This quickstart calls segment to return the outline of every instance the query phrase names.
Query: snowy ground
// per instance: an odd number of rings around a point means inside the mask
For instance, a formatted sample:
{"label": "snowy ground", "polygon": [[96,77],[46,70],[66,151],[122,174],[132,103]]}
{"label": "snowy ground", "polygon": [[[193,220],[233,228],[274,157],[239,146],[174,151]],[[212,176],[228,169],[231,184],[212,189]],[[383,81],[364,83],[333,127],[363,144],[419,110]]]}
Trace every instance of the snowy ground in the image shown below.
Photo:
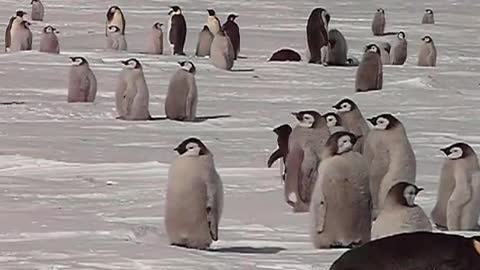
{"label": "snowy ground", "polygon": [[[417,201],[429,212],[433,205],[442,157],[438,148],[459,140],[467,141],[480,152],[479,104],[480,100],[480,64],[479,45],[480,1],[431,0],[424,4],[412,0],[370,1],[292,1],[288,0],[198,1],[178,1],[185,11],[189,28],[186,50],[189,55],[193,53],[198,33],[206,19],[206,7],[214,7],[223,20],[230,11],[238,12],[242,36],[242,54],[248,57],[237,62],[235,68],[254,68],[255,72],[226,72],[214,68],[204,59],[196,59],[199,94],[199,115],[231,114],[231,118],[212,120],[201,123],[181,123],[168,121],[126,122],[115,119],[113,90],[121,67],[118,60],[136,56],[142,61],[151,93],[151,113],[161,117],[169,77],[177,68],[177,57],[141,55],[146,35],[156,19],[165,22],[169,1],[145,1],[44,0],[46,7],[46,21],[60,29],[62,55],[55,56],[31,52],[0,55],[0,102],[23,101],[24,105],[0,106],[0,269],[311,269],[326,269],[342,251],[317,251],[312,248],[307,233],[307,216],[295,214],[283,203],[282,190],[277,169],[265,169],[265,161],[276,145],[272,128],[283,123],[295,123],[289,112],[309,108],[325,112],[337,101],[348,95],[357,102],[366,116],[387,112],[395,113],[405,125],[417,156],[419,184],[426,188]],[[187,136],[200,136],[215,154],[216,164],[226,187],[224,216],[220,228],[220,241],[214,244],[215,252],[186,250],[169,247],[163,225],[163,216],[168,164],[175,158],[174,147]],[[379,6],[387,9],[387,31],[406,30],[409,43],[409,56],[406,66],[384,68],[384,91],[357,95],[353,91],[355,68],[322,67],[302,63],[276,64],[265,61],[273,50],[286,46],[302,50],[305,46],[305,23],[311,9],[320,5],[328,9],[332,16],[331,27],[340,29],[348,40],[351,54],[360,57],[364,44],[380,39],[371,37],[370,24],[373,13]],[[66,104],[68,56],[81,55],[88,58],[99,82],[99,92],[95,104]],[[127,18],[127,37],[130,53],[104,52],[104,13],[111,3],[122,7]],[[436,42],[439,55],[437,68],[415,68],[417,51],[423,34],[430,34]],[[0,9],[0,28],[5,29],[9,17],[20,7],[28,11],[28,1],[3,0]],[[431,27],[419,24],[425,7],[433,7],[438,24]],[[38,49],[40,32],[45,24],[33,22],[34,48]]]}

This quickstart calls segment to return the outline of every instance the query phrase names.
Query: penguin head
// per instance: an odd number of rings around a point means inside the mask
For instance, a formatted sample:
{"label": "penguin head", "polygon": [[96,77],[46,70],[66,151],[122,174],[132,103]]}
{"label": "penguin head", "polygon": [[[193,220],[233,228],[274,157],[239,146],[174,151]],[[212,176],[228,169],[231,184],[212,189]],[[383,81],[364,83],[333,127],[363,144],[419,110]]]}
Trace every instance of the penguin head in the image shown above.
{"label": "penguin head", "polygon": [[290,125],[289,124],[285,124],[280,126],[279,126],[274,129],[273,130],[274,133],[278,135],[278,137],[284,137],[289,136],[292,131],[292,129]]}
{"label": "penguin head", "polygon": [[332,107],[337,110],[337,112],[343,113],[352,111],[356,109],[357,109],[357,105],[350,99],[349,98],[345,98],[343,99],[333,106]]}
{"label": "penguin head", "polygon": [[178,63],[181,67],[181,69],[183,69],[190,73],[195,74],[196,72],[196,68],[193,62],[189,60],[187,61],[179,61]]}
{"label": "penguin head", "polygon": [[186,139],[179,144],[174,150],[178,152],[181,156],[200,156],[205,155],[209,153],[209,151],[202,141],[197,138],[192,137]]}
{"label": "penguin head", "polygon": [[401,31],[397,33],[397,38],[401,40],[406,38],[406,35],[404,31]]}
{"label": "penguin head", "polygon": [[352,150],[354,145],[361,136],[357,136],[349,132],[344,131],[340,131],[335,133],[330,136],[326,143],[327,151],[329,151],[330,156],[337,155],[341,155]]}
{"label": "penguin head", "polygon": [[182,11],[180,7],[176,5],[172,6],[170,6],[170,12],[169,10],[168,15],[172,16],[174,15],[178,15],[182,14]]}
{"label": "penguin head", "polygon": [[235,19],[239,17],[237,14],[229,14],[227,18],[227,21],[235,21]]}
{"label": "penguin head", "polygon": [[141,63],[136,59],[135,58],[131,58],[120,62],[127,68],[130,69],[141,69],[142,67]]}
{"label": "penguin head", "polygon": [[339,116],[335,113],[333,112],[329,112],[323,115],[323,116],[325,119],[328,127],[332,127],[341,126],[341,120]]}
{"label": "penguin head", "polygon": [[214,9],[207,9],[207,11],[210,17],[211,16],[215,16],[216,14]]}
{"label": "penguin head", "polygon": [[467,144],[462,142],[459,142],[451,145],[445,148],[440,149],[447,157],[448,158],[452,160],[462,159],[474,154],[474,150]]}
{"label": "penguin head", "polygon": [[163,24],[159,22],[155,22],[153,26],[153,28],[154,28],[158,30],[162,30],[162,28]]}
{"label": "penguin head", "polygon": [[320,8],[321,16],[323,23],[326,26],[324,27],[328,27],[330,20],[330,15],[325,9],[321,8]]}
{"label": "penguin head", "polygon": [[308,111],[292,112],[292,115],[296,117],[296,118],[299,122],[299,126],[307,128],[313,128],[317,127],[319,120],[322,118],[321,114],[316,111],[312,110],[306,110]]}
{"label": "penguin head", "polygon": [[59,33],[59,31],[55,28],[50,25],[46,25],[48,26],[44,27],[43,32],[48,34],[51,33]]}
{"label": "penguin head", "polygon": [[382,8],[378,8],[377,11],[377,13],[385,14],[385,10]]}
{"label": "penguin head", "polygon": [[380,55],[381,54],[380,49],[378,46],[379,45],[374,44],[370,44],[366,46],[365,51],[366,53],[369,52],[375,53]]}
{"label": "penguin head", "polygon": [[121,31],[119,27],[115,25],[111,25],[109,26],[108,27],[108,32],[111,33],[120,33],[120,31]]}
{"label": "penguin head", "polygon": [[70,61],[71,61],[73,66],[80,66],[86,64],[88,64],[87,60],[83,57],[78,56],[74,57],[70,57]]}
{"label": "penguin head", "polygon": [[115,6],[110,6],[108,10],[107,9],[107,13],[106,15],[108,20],[110,21],[112,20],[114,16],[117,11],[121,13],[121,10],[119,6],[117,6],[113,5]]}
{"label": "penguin head", "polygon": [[429,14],[433,14],[433,10],[429,8],[427,9],[425,9],[425,13]]}
{"label": "penguin head", "polygon": [[418,187],[411,183],[402,181],[395,184],[391,187],[387,194],[387,200],[392,200],[396,203],[404,206],[411,207],[416,207],[415,201],[416,197],[423,189]]}
{"label": "penguin head", "polygon": [[21,10],[17,10],[19,11],[16,11],[16,17],[22,18],[23,20],[23,16],[27,15],[27,13]]}
{"label": "penguin head", "polygon": [[374,129],[379,130],[387,130],[391,129],[395,127],[400,123],[398,119],[391,114],[383,114],[367,119],[367,120],[372,123]]}
{"label": "penguin head", "polygon": [[432,39],[430,36],[427,35],[423,37],[422,39],[425,43],[429,44],[427,43],[432,43],[433,40]]}

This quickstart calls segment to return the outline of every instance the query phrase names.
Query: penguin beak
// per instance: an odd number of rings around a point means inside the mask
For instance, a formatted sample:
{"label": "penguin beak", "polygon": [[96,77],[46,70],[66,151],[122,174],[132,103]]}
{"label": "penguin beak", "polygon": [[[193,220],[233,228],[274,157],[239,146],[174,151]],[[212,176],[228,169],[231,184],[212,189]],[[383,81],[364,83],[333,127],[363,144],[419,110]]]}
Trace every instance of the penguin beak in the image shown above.
{"label": "penguin beak", "polygon": [[440,151],[441,151],[446,155],[448,155],[448,149],[446,148],[441,148]]}
{"label": "penguin beak", "polygon": [[416,194],[417,194],[424,190],[424,188],[417,188],[417,190]]}
{"label": "penguin beak", "polygon": [[371,117],[373,118],[368,118],[367,121],[368,121],[372,124],[375,125],[375,119],[376,121],[375,117]]}
{"label": "penguin beak", "polygon": [[123,65],[128,65],[128,61],[124,60],[120,61]]}
{"label": "penguin beak", "polygon": [[73,57],[69,57],[69,58],[73,63],[75,60],[75,58]]}
{"label": "penguin beak", "polygon": [[173,9],[171,9],[168,13],[168,15],[171,15],[173,13]]}

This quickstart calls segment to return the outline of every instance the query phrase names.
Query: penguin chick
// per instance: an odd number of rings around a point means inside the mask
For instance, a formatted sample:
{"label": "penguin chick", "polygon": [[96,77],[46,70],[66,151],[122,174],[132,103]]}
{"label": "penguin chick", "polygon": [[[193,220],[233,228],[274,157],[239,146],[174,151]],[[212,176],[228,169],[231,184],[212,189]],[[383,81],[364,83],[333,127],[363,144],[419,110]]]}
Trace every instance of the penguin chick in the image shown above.
{"label": "penguin chick", "polygon": [[383,66],[381,60],[381,55],[380,50],[378,46],[374,44],[369,44],[366,48],[362,59],[356,73],[355,88],[357,92],[363,92],[375,90],[381,90],[383,86]]}
{"label": "penguin chick", "polygon": [[159,55],[163,54],[163,32],[162,28],[163,24],[158,22],[155,22],[151,29],[151,30],[148,36],[147,44],[147,48],[146,52],[149,54],[154,54]]}
{"label": "penguin chick", "polygon": [[112,6],[107,10],[106,17],[105,32],[105,36],[108,36],[109,30],[109,26],[115,26],[119,28],[119,31],[121,35],[125,35],[126,21],[123,12],[120,7],[116,6]]}
{"label": "penguin chick", "polygon": [[333,134],[340,131],[347,131],[347,129],[346,128],[342,126],[342,121],[339,115],[333,112],[329,112],[323,115],[324,119],[325,118],[327,125],[329,128],[331,134]]}
{"label": "penguin chick", "polygon": [[126,51],[127,49],[127,43],[125,37],[125,35],[121,34],[121,30],[118,26],[112,25],[108,27],[107,45],[107,49],[117,50],[122,51]]}
{"label": "penguin chick", "polygon": [[90,68],[88,63],[86,59],[82,57],[70,57],[72,64],[69,74],[68,95],[67,102],[94,102],[96,96],[97,90],[97,82],[96,78],[94,74]]}
{"label": "penguin chick", "polygon": [[315,8],[310,14],[308,19],[306,28],[307,38],[307,43],[310,56],[309,59],[309,63],[323,64],[326,65],[328,61],[328,25],[330,20],[330,16],[326,10],[322,8]]}
{"label": "penguin chick", "polygon": [[420,48],[418,56],[418,66],[428,66],[432,67],[436,66],[437,51],[432,38],[431,37],[427,35],[422,38],[423,43]]}
{"label": "penguin chick", "polygon": [[340,31],[336,29],[331,29],[328,33],[328,65],[339,66],[345,66],[347,62],[347,58],[348,48],[346,39]]}
{"label": "penguin chick", "polygon": [[196,112],[198,100],[198,95],[195,77],[196,69],[192,61],[183,61],[179,63],[180,67],[172,77],[170,81],[165,102],[165,113],[168,119],[180,121],[194,121],[196,117]]}
{"label": "penguin chick", "polygon": [[372,228],[372,238],[375,239],[401,233],[421,231],[432,231],[432,227],[428,217],[422,208],[415,204],[415,199],[419,192],[423,190],[415,185],[407,182],[398,182],[391,187],[386,197],[384,207],[380,212]]}
{"label": "penguin chick", "polygon": [[210,53],[210,60],[213,65],[217,68],[227,70],[231,70],[234,64],[235,54],[231,41],[229,37],[225,35],[225,31],[221,30],[215,36],[212,42]]}
{"label": "penguin chick", "polygon": [[221,25],[220,22],[219,18],[216,15],[215,10],[211,9],[207,9],[208,14],[207,21],[207,25],[210,31],[213,35],[216,35],[220,30]]}
{"label": "penguin chick", "polygon": [[212,241],[217,241],[219,237],[218,229],[223,209],[223,186],[220,177],[215,168],[213,156],[203,142],[196,138],[188,138],[174,149],[180,154],[172,163],[169,169],[165,211],[165,225],[170,244],[182,247],[198,249],[206,249],[211,245]]}
{"label": "penguin chick", "polygon": [[422,19],[422,24],[433,24],[435,23],[434,18],[434,14],[432,9],[426,9],[424,15]]}
{"label": "penguin chick", "polygon": [[363,151],[364,140],[368,134],[370,130],[367,122],[363,116],[359,108],[354,101],[348,98],[344,98],[338,102],[332,107],[336,110],[338,115],[340,118],[341,125],[348,131],[354,134],[359,138],[356,144],[355,143],[354,151],[362,153]]}
{"label": "penguin chick", "polygon": [[301,55],[297,52],[294,50],[286,48],[285,48],[277,51],[272,54],[268,61],[291,61],[300,62],[301,60]]}
{"label": "penguin chick", "polygon": [[43,29],[43,31],[40,42],[40,47],[39,51],[42,52],[48,53],[59,54],[60,52],[60,48],[58,39],[59,38],[55,35],[60,32],[55,28],[49,25]]}
{"label": "penguin chick", "polygon": [[406,35],[405,32],[401,31],[397,34],[397,37],[393,44],[392,48],[391,49],[390,57],[392,65],[403,65],[406,61],[407,57],[407,53],[408,43],[406,39]]}
{"label": "penguin chick", "polygon": [[291,125],[285,124],[273,129],[273,133],[277,134],[277,143],[278,147],[270,156],[267,162],[267,167],[270,168],[278,159],[282,158],[283,168],[284,168],[281,173],[282,179],[283,180],[285,180],[286,174],[286,158],[288,154],[288,147],[289,137],[292,131]]}
{"label": "penguin chick", "polygon": [[32,7],[31,18],[33,21],[43,21],[44,15],[44,7],[43,3],[39,0],[32,0],[31,3]]}
{"label": "penguin chick", "polygon": [[222,28],[230,39],[235,53],[235,60],[237,60],[239,52],[240,52],[240,32],[239,27],[235,20],[239,17],[237,14],[229,14],[227,18],[227,21],[223,24]]}
{"label": "penguin chick", "polygon": [[381,60],[383,65],[389,65],[391,64],[390,55],[391,48],[391,44],[387,42],[383,42],[378,45],[380,49],[381,56]]}
{"label": "penguin chick", "polygon": [[372,32],[374,36],[383,36],[384,34],[385,26],[386,24],[385,13],[384,9],[380,8],[379,8],[374,15],[371,28],[372,28]]}
{"label": "penguin chick", "polygon": [[168,39],[171,49],[172,55],[185,55],[184,51],[184,47],[187,33],[187,25],[183,13],[182,9],[178,6],[170,6],[168,25],[167,39]]}
{"label": "penguin chick", "polygon": [[203,57],[210,56],[210,52],[212,41],[213,43],[214,36],[210,31],[207,25],[205,25],[202,30],[199,34],[198,41],[195,54],[198,57]]}

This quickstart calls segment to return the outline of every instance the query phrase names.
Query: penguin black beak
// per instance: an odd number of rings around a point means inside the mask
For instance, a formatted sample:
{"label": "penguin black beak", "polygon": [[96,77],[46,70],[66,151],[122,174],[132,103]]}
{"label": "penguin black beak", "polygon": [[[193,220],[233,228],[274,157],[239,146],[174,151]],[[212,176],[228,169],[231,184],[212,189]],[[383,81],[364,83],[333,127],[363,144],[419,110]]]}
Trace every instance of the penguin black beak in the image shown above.
{"label": "penguin black beak", "polygon": [[424,190],[424,188],[417,188],[417,190],[416,194],[417,194]]}
{"label": "penguin black beak", "polygon": [[128,61],[127,60],[124,60],[120,61],[123,65],[128,65]]}
{"label": "penguin black beak", "polygon": [[171,15],[173,13],[173,9],[169,11],[168,14],[169,15]]}
{"label": "penguin black beak", "polygon": [[173,150],[177,152],[179,151],[179,148],[177,147],[176,146]]}
{"label": "penguin black beak", "polygon": [[69,57],[69,58],[72,62],[76,60],[75,59],[74,57]]}
{"label": "penguin black beak", "polygon": [[374,125],[375,125],[375,122],[376,118],[374,117],[370,118],[368,118],[367,121],[368,121]]}
{"label": "penguin black beak", "polygon": [[441,148],[440,151],[444,153],[446,155],[448,155],[448,149],[446,148]]}
{"label": "penguin black beak", "polygon": [[297,112],[291,112],[291,116],[292,115],[296,117],[300,114]]}

